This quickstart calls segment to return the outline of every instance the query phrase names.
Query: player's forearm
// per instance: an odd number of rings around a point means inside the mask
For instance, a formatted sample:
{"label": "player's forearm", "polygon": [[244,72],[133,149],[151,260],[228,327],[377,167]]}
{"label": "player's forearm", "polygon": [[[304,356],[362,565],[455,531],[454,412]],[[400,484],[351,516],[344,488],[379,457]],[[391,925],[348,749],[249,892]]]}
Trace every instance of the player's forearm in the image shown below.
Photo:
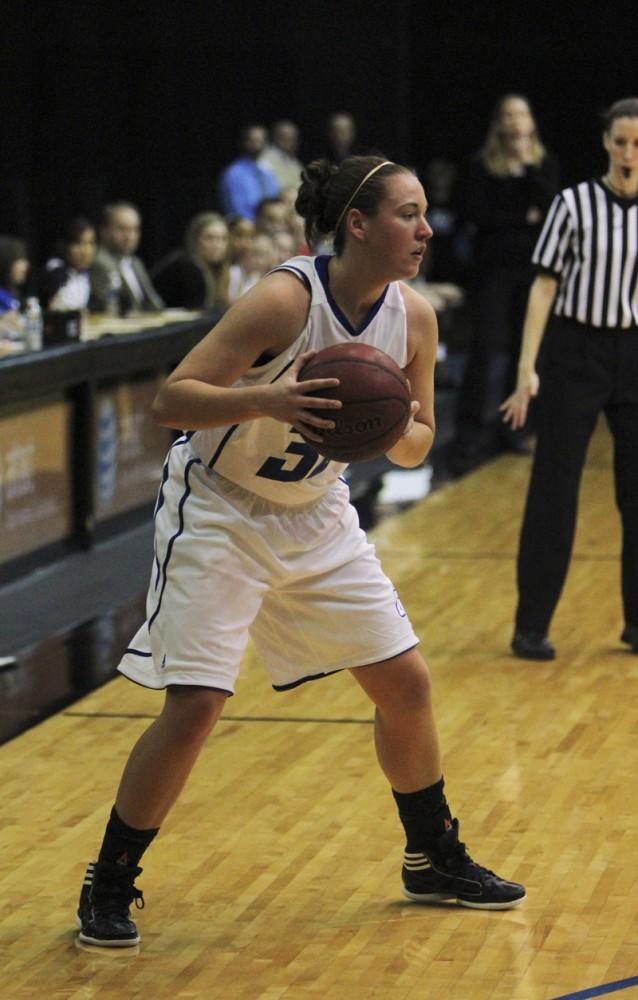
{"label": "player's forearm", "polygon": [[158,424],[177,429],[196,430],[243,422],[266,415],[266,403],[269,386],[243,387],[239,388],[214,386],[194,379],[183,379],[165,384],[158,393],[153,404],[153,414]]}
{"label": "player's forearm", "polygon": [[521,350],[519,360],[519,373],[528,374],[535,370],[538,353],[552,305],[555,297],[557,285],[556,279],[548,275],[539,275],[532,284],[529,295],[523,329]]}
{"label": "player's forearm", "polygon": [[386,457],[394,464],[402,467],[409,468],[415,467],[421,464],[428,454],[432,446],[434,435],[433,429],[428,425],[415,421],[408,435],[404,437],[386,453]]}

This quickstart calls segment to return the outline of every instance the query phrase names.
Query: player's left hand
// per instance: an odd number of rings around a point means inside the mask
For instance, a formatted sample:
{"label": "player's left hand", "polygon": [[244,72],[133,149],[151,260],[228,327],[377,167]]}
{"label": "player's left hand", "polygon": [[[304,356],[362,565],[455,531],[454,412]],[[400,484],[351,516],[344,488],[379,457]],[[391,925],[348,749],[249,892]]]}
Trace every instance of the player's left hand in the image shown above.
{"label": "player's left hand", "polygon": [[408,437],[412,430],[414,425],[416,415],[420,409],[420,402],[416,400],[412,400],[410,404],[410,414],[402,435],[403,438]]}

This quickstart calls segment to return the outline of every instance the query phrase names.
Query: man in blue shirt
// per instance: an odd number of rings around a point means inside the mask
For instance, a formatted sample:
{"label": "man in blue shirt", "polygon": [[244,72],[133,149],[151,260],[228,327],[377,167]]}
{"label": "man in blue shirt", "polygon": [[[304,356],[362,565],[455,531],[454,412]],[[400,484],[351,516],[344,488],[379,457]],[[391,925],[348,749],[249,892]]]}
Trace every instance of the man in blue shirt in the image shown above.
{"label": "man in blue shirt", "polygon": [[267,134],[264,127],[250,124],[241,130],[240,141],[241,155],[222,171],[218,183],[218,197],[222,212],[228,216],[232,215],[254,220],[257,206],[264,197],[273,197],[279,194],[279,185],[273,174],[257,162],[265,149]]}

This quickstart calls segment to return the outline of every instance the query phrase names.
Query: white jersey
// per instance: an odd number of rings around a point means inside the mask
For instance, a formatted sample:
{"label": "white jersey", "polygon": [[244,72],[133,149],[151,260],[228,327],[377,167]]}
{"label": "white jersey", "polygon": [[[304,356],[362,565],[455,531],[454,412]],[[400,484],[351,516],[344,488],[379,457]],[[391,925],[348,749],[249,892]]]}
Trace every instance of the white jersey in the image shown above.
{"label": "white jersey", "polygon": [[[291,425],[265,417],[236,424],[196,431],[190,436],[189,447],[205,466],[254,494],[285,505],[305,504],[325,493],[343,473],[347,465],[325,459]],[[286,350],[265,364],[250,368],[235,384],[238,388],[272,383],[283,375],[301,353],[342,343],[361,342],[383,350],[403,369],[407,363],[407,325],[405,305],[398,281],[390,283],[372,307],[360,329],[356,331],[341,311],[331,295],[328,278],[329,256],[297,256],[274,270],[289,270],[307,286],[311,299],[308,320],[302,332]]]}

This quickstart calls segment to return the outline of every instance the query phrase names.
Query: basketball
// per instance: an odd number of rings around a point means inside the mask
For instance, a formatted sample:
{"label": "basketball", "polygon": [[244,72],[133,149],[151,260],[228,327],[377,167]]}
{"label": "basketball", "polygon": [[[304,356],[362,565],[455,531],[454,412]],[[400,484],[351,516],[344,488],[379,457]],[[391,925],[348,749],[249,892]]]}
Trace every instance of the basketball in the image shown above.
{"label": "basketball", "polygon": [[348,463],[370,460],[385,453],[400,439],[410,416],[410,392],[407,379],[395,361],[381,350],[362,343],[350,343],[331,346],[320,351],[300,370],[298,377],[299,381],[321,378],[338,378],[341,385],[313,392],[314,396],[342,400],[341,410],[314,410],[315,414],[335,422],[334,429],[321,432],[325,440],[320,444],[305,438],[325,458]]}

